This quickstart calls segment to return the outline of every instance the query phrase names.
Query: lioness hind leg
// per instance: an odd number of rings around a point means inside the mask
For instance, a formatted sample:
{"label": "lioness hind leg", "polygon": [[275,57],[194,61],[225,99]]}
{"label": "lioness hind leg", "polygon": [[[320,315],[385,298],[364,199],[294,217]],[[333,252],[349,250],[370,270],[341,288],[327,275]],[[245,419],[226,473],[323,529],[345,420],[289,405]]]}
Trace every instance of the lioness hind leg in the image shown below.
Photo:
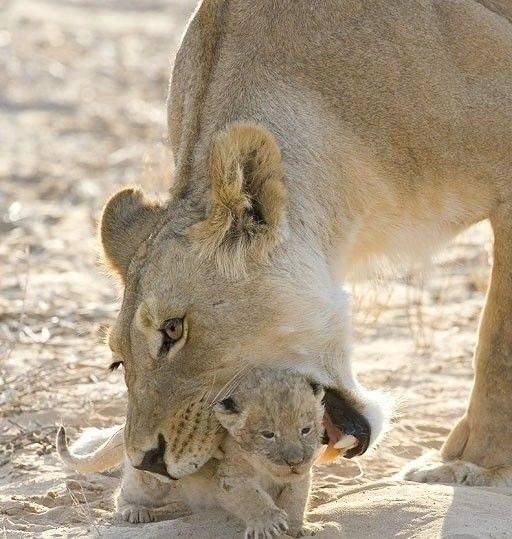
{"label": "lioness hind leg", "polygon": [[512,486],[512,207],[503,207],[490,218],[494,234],[494,259],[486,302],[480,323],[478,343],[474,358],[475,378],[467,411],[452,431],[442,448],[440,456],[425,456],[408,466],[402,475],[405,479],[424,482],[436,482],[496,486]]}

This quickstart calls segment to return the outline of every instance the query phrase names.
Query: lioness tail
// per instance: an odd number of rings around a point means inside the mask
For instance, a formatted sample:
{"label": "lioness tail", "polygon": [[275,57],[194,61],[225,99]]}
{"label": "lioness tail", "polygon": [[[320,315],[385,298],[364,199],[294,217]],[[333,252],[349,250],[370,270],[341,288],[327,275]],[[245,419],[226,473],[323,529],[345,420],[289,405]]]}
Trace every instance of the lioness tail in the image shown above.
{"label": "lioness tail", "polygon": [[57,451],[63,463],[70,468],[79,472],[100,472],[114,467],[118,465],[123,461],[125,456],[124,447],[124,427],[119,426],[115,432],[110,435],[111,429],[107,429],[91,439],[82,440],[81,446],[91,446],[91,442],[104,439],[104,432],[110,436],[96,449],[87,454],[77,454],[69,450],[66,439],[65,428],[61,426],[57,434],[56,443]]}

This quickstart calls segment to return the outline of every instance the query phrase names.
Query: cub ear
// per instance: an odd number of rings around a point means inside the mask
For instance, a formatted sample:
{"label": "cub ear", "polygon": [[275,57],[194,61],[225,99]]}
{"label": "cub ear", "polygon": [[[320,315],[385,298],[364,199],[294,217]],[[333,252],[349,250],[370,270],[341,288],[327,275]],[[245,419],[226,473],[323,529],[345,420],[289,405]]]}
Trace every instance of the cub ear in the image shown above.
{"label": "cub ear", "polygon": [[100,234],[103,251],[106,259],[110,266],[124,279],[127,273],[130,262],[141,243],[149,236],[162,212],[162,207],[157,203],[146,198],[142,190],[134,188],[127,188],[117,192],[109,199],[104,208],[101,219],[100,228]]}
{"label": "cub ear", "polygon": [[320,401],[324,398],[325,392],[323,386],[319,383],[314,381],[310,381],[310,385],[313,391],[314,396]]}
{"label": "cub ear", "polygon": [[213,410],[218,420],[227,431],[232,432],[238,428],[244,421],[239,407],[232,397],[230,397],[220,401],[216,402],[213,407]]}
{"label": "cub ear", "polygon": [[213,407],[214,412],[218,414],[226,414],[228,415],[241,413],[237,405],[232,397],[229,397],[221,401],[216,402]]}
{"label": "cub ear", "polygon": [[284,180],[284,174],[280,151],[273,136],[262,126],[249,123],[233,123],[222,132],[214,142],[211,152],[208,171],[211,183],[211,191],[207,216],[205,220],[193,226],[190,233],[191,238],[196,241],[204,255],[215,258],[221,270],[234,275],[244,272],[247,257],[260,260],[266,256],[274,246],[282,240],[286,227],[286,204],[287,196]]}

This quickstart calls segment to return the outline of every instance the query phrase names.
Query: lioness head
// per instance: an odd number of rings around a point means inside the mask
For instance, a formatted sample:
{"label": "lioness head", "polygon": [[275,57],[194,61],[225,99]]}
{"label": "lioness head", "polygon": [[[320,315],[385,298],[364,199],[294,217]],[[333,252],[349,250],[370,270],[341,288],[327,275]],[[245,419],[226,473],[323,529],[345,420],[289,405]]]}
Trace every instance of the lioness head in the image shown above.
{"label": "lioness head", "polygon": [[319,384],[311,383],[301,375],[280,369],[254,369],[247,378],[243,380],[232,395],[214,405],[214,410],[220,422],[257,469],[264,469],[273,477],[285,477],[303,474],[309,470],[319,448],[324,430],[323,425],[324,407],[322,401],[325,393]]}
{"label": "lioness head", "polygon": [[[320,251],[310,248],[311,240],[301,224],[301,212],[309,211],[298,204],[288,206],[284,170],[279,149],[270,132],[254,124],[233,123],[215,139],[199,173],[163,206],[147,199],[139,189],[123,189],[107,202],[101,221],[101,238],[106,260],[121,278],[125,288],[121,310],[108,340],[117,363],[123,362],[128,394],[128,411],[125,438],[127,453],[133,465],[178,478],[204,463],[212,452],[210,444],[192,453],[187,448],[203,420],[197,413],[191,423],[184,409],[201,399],[204,403],[217,401],[248,365],[290,366],[313,377],[326,386],[327,413],[331,419],[327,432],[332,444],[343,433],[352,434],[360,441],[348,456],[363,453],[370,442],[369,406],[351,372],[347,350],[349,345],[344,296],[333,286]],[[178,421],[181,436],[170,436]],[[183,420],[172,420],[178,413],[183,415]],[[289,189],[295,189],[292,179],[288,180]]]}

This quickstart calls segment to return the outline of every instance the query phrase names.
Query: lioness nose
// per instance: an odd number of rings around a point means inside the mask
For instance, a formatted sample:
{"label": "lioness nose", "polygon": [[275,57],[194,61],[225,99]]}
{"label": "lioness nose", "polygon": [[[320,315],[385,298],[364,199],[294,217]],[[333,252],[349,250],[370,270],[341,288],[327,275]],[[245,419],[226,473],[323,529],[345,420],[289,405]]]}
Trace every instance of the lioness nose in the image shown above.
{"label": "lioness nose", "polygon": [[171,478],[167,470],[164,458],[166,446],[166,442],[164,436],[159,432],[158,439],[158,446],[150,450],[146,451],[140,464],[134,467],[141,470],[147,471],[162,475]]}

